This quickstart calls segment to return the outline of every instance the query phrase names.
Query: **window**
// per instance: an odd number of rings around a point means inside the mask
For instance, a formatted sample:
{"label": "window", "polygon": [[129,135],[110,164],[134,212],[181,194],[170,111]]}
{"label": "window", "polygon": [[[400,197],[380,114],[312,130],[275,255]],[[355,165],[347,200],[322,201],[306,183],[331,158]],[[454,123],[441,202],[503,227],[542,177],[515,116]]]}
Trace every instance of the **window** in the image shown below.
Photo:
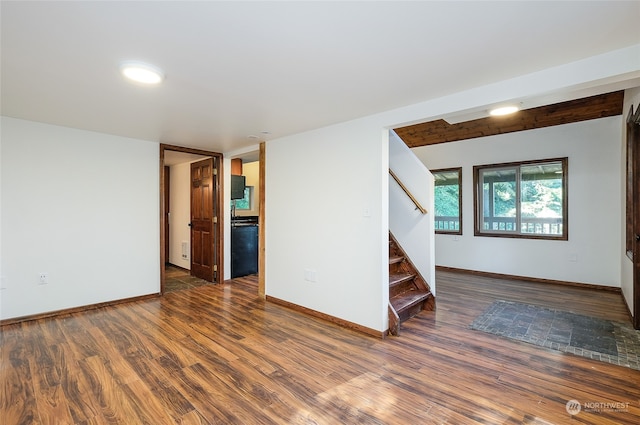
{"label": "window", "polygon": [[567,221],[567,158],[478,166],[474,166],[475,232],[476,236],[495,236],[568,240]]}
{"label": "window", "polygon": [[436,233],[447,234],[455,234],[462,235],[462,229],[461,222],[462,217],[461,200],[461,168],[450,168],[448,169],[432,170],[435,182],[434,194],[435,210],[435,229]]}
{"label": "window", "polygon": [[253,187],[251,186],[245,186],[244,193],[244,197],[241,199],[234,200],[235,204],[235,208],[238,210],[250,210],[251,208],[251,196]]}

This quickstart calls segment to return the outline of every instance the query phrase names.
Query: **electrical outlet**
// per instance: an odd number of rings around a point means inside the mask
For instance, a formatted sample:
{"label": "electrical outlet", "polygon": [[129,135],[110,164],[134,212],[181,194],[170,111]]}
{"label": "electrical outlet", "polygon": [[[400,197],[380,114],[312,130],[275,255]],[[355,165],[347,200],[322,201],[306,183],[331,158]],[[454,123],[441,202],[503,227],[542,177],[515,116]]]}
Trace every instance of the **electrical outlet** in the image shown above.
{"label": "electrical outlet", "polygon": [[45,272],[41,272],[39,275],[39,283],[42,284],[49,284],[48,273]]}
{"label": "electrical outlet", "polygon": [[304,277],[306,281],[313,282],[317,282],[317,271],[315,270],[309,269],[305,269],[304,272]]}

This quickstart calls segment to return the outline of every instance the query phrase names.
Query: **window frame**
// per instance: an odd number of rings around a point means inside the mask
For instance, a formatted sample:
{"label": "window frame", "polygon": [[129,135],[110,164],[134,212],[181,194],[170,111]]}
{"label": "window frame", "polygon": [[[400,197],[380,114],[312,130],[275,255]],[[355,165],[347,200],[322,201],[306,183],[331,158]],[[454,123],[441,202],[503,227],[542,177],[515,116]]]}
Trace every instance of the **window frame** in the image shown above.
{"label": "window frame", "polygon": [[[559,158],[554,158],[503,163],[479,165],[473,166],[474,208],[474,236],[528,239],[555,240],[567,241],[569,224],[568,221],[568,157],[561,157]],[[521,183],[521,178],[520,167],[545,163],[560,163],[562,168],[562,234],[558,235],[554,235],[523,233],[520,228],[519,223],[521,223],[521,191],[520,187]],[[480,203],[482,187],[481,188],[480,175],[482,170],[493,169],[501,169],[516,169],[516,226],[517,231],[486,230],[482,229],[483,222],[482,211]]]}
{"label": "window frame", "polygon": [[[463,235],[463,221],[462,198],[462,167],[452,167],[450,168],[444,168],[440,169],[430,170],[432,174],[438,173],[449,172],[458,172],[458,212],[459,210],[458,218],[459,226],[458,230],[435,229],[436,216],[434,207],[434,229],[436,234],[457,235]],[[434,178],[434,205],[435,203],[435,188],[437,185]]]}
{"label": "window frame", "polygon": [[[233,200],[235,208],[238,211],[251,211],[252,209],[253,204],[252,200],[253,196],[253,186],[245,186],[244,193],[243,191],[244,196],[242,199],[234,200]],[[237,205],[237,201],[246,201],[247,205],[248,205],[247,208],[240,207]]]}

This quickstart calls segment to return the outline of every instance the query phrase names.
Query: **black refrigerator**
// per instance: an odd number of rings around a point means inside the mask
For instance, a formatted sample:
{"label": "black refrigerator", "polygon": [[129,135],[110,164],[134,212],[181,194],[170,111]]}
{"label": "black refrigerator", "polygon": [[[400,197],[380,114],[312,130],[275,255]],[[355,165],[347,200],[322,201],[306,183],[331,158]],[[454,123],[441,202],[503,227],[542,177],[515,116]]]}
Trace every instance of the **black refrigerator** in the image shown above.
{"label": "black refrigerator", "polygon": [[231,277],[234,278],[258,273],[258,225],[253,223],[241,222],[232,222],[231,233]]}

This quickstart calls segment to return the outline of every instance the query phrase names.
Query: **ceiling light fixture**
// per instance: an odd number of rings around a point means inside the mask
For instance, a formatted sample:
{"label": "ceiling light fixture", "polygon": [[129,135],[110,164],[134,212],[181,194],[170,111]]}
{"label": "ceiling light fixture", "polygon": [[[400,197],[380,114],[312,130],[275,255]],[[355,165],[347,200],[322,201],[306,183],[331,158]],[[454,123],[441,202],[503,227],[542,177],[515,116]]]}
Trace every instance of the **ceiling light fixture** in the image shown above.
{"label": "ceiling light fixture", "polygon": [[507,105],[509,106],[505,106],[494,108],[489,111],[490,115],[495,116],[502,116],[512,114],[518,111],[519,107],[515,105]]}
{"label": "ceiling light fixture", "polygon": [[120,70],[125,77],[133,81],[145,84],[158,84],[165,78],[162,70],[154,66],[140,62],[132,61],[128,61],[121,63]]}

